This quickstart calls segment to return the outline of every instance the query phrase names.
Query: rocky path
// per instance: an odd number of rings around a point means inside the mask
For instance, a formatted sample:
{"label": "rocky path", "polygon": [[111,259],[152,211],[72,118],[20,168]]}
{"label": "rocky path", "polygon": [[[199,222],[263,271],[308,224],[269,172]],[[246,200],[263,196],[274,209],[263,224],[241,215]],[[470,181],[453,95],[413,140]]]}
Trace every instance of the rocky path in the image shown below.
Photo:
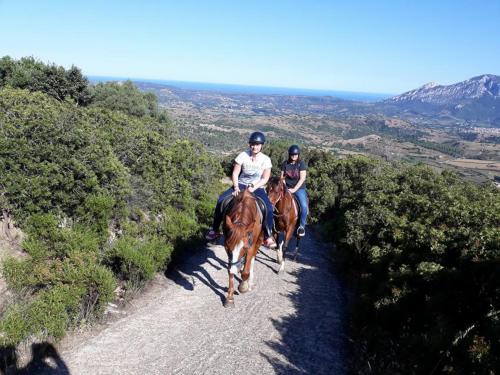
{"label": "rocky path", "polygon": [[59,365],[36,370],[41,374],[280,374],[343,374],[342,347],[341,298],[338,284],[327,259],[327,250],[309,233],[301,244],[302,251],[297,261],[287,260],[285,274],[276,274],[275,251],[262,248],[255,263],[256,287],[250,293],[235,295],[235,307],[226,309],[222,305],[227,285],[226,255],[222,245],[210,245],[197,251],[187,260],[171,269],[135,302],[136,307],[98,333],[68,344],[59,351]]}

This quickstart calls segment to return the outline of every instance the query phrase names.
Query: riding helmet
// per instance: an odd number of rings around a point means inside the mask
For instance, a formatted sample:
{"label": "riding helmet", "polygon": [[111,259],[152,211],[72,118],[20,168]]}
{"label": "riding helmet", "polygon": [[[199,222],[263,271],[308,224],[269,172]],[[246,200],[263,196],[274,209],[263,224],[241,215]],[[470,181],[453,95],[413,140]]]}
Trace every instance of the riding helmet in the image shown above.
{"label": "riding helmet", "polygon": [[295,145],[293,145],[289,147],[288,152],[289,155],[300,154],[300,150],[299,146]]}
{"label": "riding helmet", "polygon": [[258,132],[254,132],[250,135],[249,142],[249,143],[253,143],[264,144],[266,140],[265,137],[265,135],[261,132],[260,132],[256,131]]}

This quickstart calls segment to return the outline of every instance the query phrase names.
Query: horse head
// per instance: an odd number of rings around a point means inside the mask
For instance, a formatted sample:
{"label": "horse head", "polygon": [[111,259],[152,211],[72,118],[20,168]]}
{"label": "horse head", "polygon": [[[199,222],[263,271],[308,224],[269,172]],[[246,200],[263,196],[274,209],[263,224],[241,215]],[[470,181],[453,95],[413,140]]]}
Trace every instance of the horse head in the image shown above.
{"label": "horse head", "polygon": [[274,207],[278,201],[282,198],[285,192],[285,185],[284,178],[276,177],[272,177],[269,181],[269,183],[267,189],[267,193],[270,200],[273,205]]}
{"label": "horse head", "polygon": [[255,196],[246,189],[235,197],[235,201],[231,210],[225,217],[224,226],[224,230],[225,240],[224,244],[227,251],[232,251],[237,248],[246,250],[253,245],[253,240],[255,227],[260,225],[259,221],[256,222],[258,216],[256,207]]}

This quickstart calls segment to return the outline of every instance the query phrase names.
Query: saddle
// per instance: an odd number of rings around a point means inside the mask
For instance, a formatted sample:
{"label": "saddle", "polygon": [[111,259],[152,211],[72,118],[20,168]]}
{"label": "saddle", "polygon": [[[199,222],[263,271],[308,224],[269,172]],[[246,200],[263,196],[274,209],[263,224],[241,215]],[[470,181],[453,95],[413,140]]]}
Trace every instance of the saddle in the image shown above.
{"label": "saddle", "polygon": [[[231,195],[227,197],[221,202],[220,209],[220,217],[224,218],[230,211],[233,208],[234,204],[234,196]],[[259,197],[253,194],[252,194],[256,201],[257,210],[259,214],[260,218],[260,223],[262,224],[263,223],[263,219],[266,217],[267,213],[266,205],[263,200]]]}

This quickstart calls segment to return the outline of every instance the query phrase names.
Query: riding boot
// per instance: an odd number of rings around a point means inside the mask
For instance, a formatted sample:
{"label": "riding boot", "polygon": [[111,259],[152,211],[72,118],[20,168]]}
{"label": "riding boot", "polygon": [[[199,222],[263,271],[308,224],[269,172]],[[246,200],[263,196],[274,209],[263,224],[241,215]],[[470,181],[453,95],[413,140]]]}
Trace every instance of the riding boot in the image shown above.
{"label": "riding boot", "polygon": [[216,206],[213,219],[213,224],[212,229],[217,232],[218,230],[219,232],[220,225],[222,221],[222,216],[220,204],[218,203]]}

